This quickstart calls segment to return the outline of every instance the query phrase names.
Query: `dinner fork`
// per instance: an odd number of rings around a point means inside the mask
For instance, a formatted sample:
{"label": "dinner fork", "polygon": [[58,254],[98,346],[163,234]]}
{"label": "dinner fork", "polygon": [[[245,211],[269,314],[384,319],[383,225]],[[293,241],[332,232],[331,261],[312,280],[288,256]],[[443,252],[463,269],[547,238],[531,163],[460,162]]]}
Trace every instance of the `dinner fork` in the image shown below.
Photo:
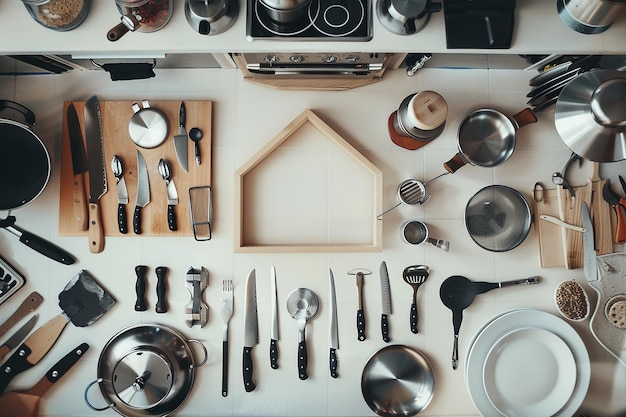
{"label": "dinner fork", "polygon": [[222,396],[226,397],[228,394],[228,324],[233,313],[233,281],[230,279],[226,280],[223,280],[221,314],[223,322],[223,342],[222,365]]}

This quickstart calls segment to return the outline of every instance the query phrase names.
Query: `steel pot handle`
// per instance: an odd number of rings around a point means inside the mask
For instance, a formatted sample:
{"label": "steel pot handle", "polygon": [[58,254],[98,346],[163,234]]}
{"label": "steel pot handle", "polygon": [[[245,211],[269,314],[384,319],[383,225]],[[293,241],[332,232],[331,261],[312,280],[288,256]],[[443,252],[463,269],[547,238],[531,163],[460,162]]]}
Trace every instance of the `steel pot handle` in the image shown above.
{"label": "steel pot handle", "polygon": [[195,368],[199,367],[203,365],[207,362],[208,358],[208,353],[207,349],[201,341],[195,339],[191,339],[187,341],[190,343],[196,343],[201,346],[202,349],[204,353],[204,357],[202,361],[200,363],[196,364],[192,364],[191,363],[190,368]]}
{"label": "steel pot handle", "polygon": [[31,125],[31,126],[35,124],[35,114],[31,110],[24,106],[16,102],[8,100],[0,100],[0,111],[5,110],[3,109],[8,108],[16,110],[23,114],[25,120],[27,124]]}
{"label": "steel pot handle", "polygon": [[91,409],[97,411],[103,411],[108,409],[114,407],[114,404],[110,403],[105,407],[99,408],[96,407],[92,405],[89,401],[87,396],[88,392],[92,386],[103,381],[103,379],[102,378],[98,378],[87,385],[84,392],[84,400],[87,406]]}
{"label": "steel pot handle", "polygon": [[513,120],[517,123],[517,127],[518,129],[528,124],[537,123],[537,117],[531,108],[526,108],[512,116]]}

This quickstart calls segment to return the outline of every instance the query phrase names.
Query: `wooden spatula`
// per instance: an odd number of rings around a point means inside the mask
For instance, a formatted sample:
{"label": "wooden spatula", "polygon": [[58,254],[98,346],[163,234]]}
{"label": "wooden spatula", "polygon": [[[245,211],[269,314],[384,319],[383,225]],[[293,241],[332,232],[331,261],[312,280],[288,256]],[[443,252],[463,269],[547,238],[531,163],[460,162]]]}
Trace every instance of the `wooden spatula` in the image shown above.
{"label": "wooden spatula", "polygon": [[43,396],[78,360],[88,350],[89,346],[87,343],[82,343],[70,352],[59,361],[31,388],[25,391],[14,391],[6,393],[0,397],[0,417],[13,417],[17,416],[24,417],[34,417],[38,416],[40,400]]}

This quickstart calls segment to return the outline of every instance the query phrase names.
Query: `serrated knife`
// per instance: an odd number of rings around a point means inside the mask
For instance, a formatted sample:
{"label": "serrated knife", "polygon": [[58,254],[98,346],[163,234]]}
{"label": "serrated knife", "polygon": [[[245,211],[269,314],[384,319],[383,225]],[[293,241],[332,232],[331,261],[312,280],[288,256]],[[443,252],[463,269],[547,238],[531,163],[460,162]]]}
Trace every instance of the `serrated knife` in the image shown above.
{"label": "serrated knife", "polygon": [[277,297],[276,270],[274,266],[271,266],[271,310],[270,345],[270,364],[273,369],[278,369],[278,349],[277,342],[279,339],[278,312]]}
{"label": "serrated knife", "polygon": [[595,248],[595,242],[593,224],[591,220],[589,210],[587,204],[583,200],[582,205],[582,227],[586,230],[583,233],[583,266],[584,274],[588,282],[597,281],[598,277],[596,253]]}
{"label": "serrated knife", "polygon": [[107,190],[101,117],[100,107],[98,99],[96,95],[92,95],[87,101],[84,108],[84,124],[87,147],[87,158],[89,170],[89,222],[88,226],[89,248],[92,253],[100,253],[104,248],[104,234],[99,204],[99,200]]}
{"label": "serrated knife", "polygon": [[382,338],[387,344],[390,340],[389,333],[389,328],[388,317],[392,312],[391,295],[388,272],[386,262],[382,260],[379,271],[380,275],[381,293],[382,309],[381,322],[381,326]]}
{"label": "serrated knife", "polygon": [[71,153],[73,177],[73,194],[75,225],[77,230],[88,230],[88,210],[86,193],[84,181],[84,173],[88,171],[87,160],[85,152],[83,137],[81,128],[77,113],[74,104],[70,103],[68,107],[66,115],[67,119],[69,139]]}
{"label": "serrated knife", "polygon": [[336,378],[338,377],[337,368],[338,370],[338,361],[336,351],[339,347],[338,328],[337,309],[335,287],[333,272],[329,268],[329,294],[330,302],[329,309],[330,307],[329,320],[329,365],[331,377]]}
{"label": "serrated knife", "polygon": [[243,359],[242,363],[244,387],[247,393],[253,391],[256,387],[253,380],[253,368],[252,349],[258,342],[258,325],[257,312],[256,289],[256,277],[254,268],[249,274],[246,282],[246,286],[244,310],[244,326]]}
{"label": "serrated knife", "polygon": [[137,150],[137,190],[136,203],[133,216],[133,229],[135,234],[142,234],[141,223],[141,211],[150,201],[149,177],[145,159],[139,150]]}

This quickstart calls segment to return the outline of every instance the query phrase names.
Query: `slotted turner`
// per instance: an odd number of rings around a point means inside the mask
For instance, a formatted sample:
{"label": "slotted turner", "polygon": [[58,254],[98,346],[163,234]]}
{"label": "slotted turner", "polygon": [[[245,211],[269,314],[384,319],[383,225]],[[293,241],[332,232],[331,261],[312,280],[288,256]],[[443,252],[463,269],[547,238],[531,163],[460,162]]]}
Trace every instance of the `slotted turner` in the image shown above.
{"label": "slotted turner", "polygon": [[418,330],[417,324],[418,322],[418,316],[416,302],[418,288],[427,280],[430,270],[426,265],[413,265],[405,268],[403,272],[403,280],[413,288],[413,294],[410,315],[410,325],[412,333],[417,334]]}

